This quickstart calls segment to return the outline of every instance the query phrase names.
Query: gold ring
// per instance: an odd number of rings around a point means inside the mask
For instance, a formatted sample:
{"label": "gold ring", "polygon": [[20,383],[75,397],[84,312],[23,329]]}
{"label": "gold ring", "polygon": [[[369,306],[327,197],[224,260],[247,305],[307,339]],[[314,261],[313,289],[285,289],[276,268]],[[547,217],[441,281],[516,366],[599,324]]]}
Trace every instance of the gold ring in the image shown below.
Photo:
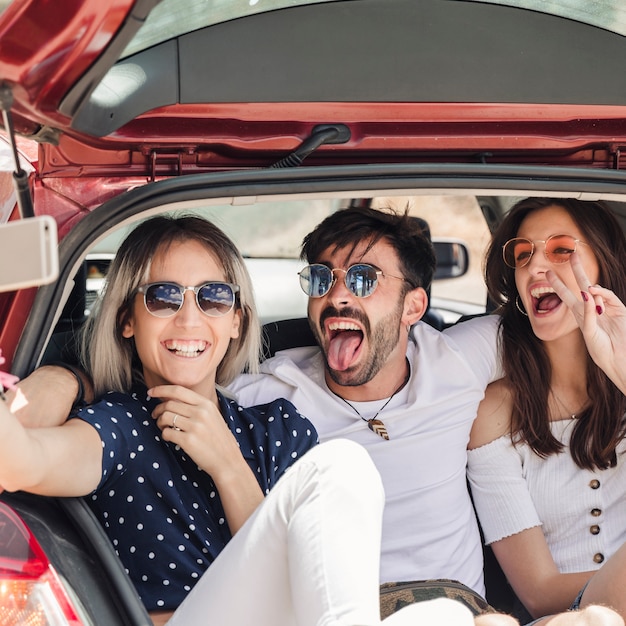
{"label": "gold ring", "polygon": [[181,430],[180,428],[176,426],[176,422],[179,416],[178,414],[175,414],[173,420],[172,424],[172,428],[179,431]]}

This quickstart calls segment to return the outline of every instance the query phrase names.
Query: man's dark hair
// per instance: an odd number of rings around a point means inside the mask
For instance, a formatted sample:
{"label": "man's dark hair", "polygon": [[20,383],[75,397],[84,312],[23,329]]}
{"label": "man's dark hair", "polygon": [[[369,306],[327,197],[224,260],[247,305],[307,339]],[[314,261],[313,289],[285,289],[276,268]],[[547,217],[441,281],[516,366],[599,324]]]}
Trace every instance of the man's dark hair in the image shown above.
{"label": "man's dark hair", "polygon": [[350,255],[361,242],[368,242],[367,251],[381,240],[387,241],[394,249],[398,256],[402,273],[412,288],[421,287],[428,290],[432,280],[436,263],[434,251],[425,222],[409,215],[407,208],[402,214],[391,209],[349,208],[334,213],[327,217],[310,233],[303,239],[301,258],[309,263],[317,263],[325,249],[330,248],[334,251],[348,247]]}

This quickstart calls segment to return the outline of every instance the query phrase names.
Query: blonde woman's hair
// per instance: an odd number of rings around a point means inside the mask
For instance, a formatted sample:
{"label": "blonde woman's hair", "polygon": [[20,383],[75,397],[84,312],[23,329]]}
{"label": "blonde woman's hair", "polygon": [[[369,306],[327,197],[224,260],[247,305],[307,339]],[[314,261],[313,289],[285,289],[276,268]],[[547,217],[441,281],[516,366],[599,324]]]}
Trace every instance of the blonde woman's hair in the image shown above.
{"label": "blonde woman's hair", "polygon": [[144,221],[131,232],[123,242],[109,268],[104,288],[87,320],[81,340],[81,362],[93,379],[95,396],[99,396],[108,391],[129,392],[134,382],[143,381],[142,370],[133,339],[124,338],[121,333],[132,311],[133,301],[138,287],[147,282],[152,261],[157,252],[166,251],[170,244],[191,241],[202,244],[223,269],[226,281],[240,286],[235,304],[241,315],[240,336],[231,340],[225,355],[217,370],[216,383],[225,387],[242,371],[257,372],[261,356],[261,329],[253,298],[251,280],[242,257],[234,243],[214,224],[198,216],[184,215],[179,217],[160,216]]}

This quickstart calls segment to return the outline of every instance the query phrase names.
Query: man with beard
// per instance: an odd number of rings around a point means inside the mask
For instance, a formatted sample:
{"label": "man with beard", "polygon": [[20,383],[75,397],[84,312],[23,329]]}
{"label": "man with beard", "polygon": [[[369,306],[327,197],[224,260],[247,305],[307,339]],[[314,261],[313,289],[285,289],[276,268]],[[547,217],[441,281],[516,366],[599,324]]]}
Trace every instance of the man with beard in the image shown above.
{"label": "man with beard", "polygon": [[[427,293],[435,267],[433,248],[417,221],[404,214],[368,209],[346,209],[329,216],[304,239],[302,256],[309,264],[300,273],[301,286],[309,296],[308,320],[319,346],[285,350],[263,363],[261,375],[242,375],[230,386],[243,406],[268,402],[282,396],[289,399],[315,424],[321,441],[346,437],[366,447],[381,475],[385,490],[380,582],[440,579],[456,579],[484,596],[482,552],[478,528],[466,484],[466,448],[473,419],[487,384],[499,376],[496,345],[498,318],[489,316],[459,324],[441,333],[421,321],[428,304]],[[19,384],[22,394],[7,393],[23,422],[32,427],[57,424],[64,419],[77,396],[90,395],[89,381],[74,367],[42,367]],[[582,611],[545,618],[540,624],[559,626],[623,626],[623,619],[604,607],[591,606]],[[476,626],[503,626],[515,621],[501,614],[486,614],[475,618]],[[473,610],[487,607],[484,602],[474,600]],[[19,404],[24,395],[30,400],[28,405]]]}
{"label": "man with beard", "polygon": [[[466,484],[466,451],[472,421],[487,384],[499,376],[497,364],[497,317],[488,316],[453,326],[442,333],[420,321],[428,306],[427,292],[435,269],[434,251],[419,222],[408,215],[384,210],[353,208],[332,213],[304,238],[302,256],[308,264],[300,273],[300,284],[309,296],[308,315],[310,326],[319,346],[284,350],[262,364],[260,375],[241,374],[230,387],[243,407],[267,402],[281,396],[288,399],[315,424],[321,442],[337,438],[349,438],[366,447],[382,477],[386,496],[381,555],[381,582],[454,578],[484,596],[483,556],[478,527]],[[68,370],[44,366],[19,384],[31,403],[17,414],[29,426],[52,425],[68,413],[77,389]]]}
{"label": "man with beard", "polygon": [[489,316],[458,325],[442,333],[420,321],[428,306],[427,291],[435,269],[434,249],[418,223],[407,214],[356,208],[335,212],[318,225],[303,241],[302,256],[309,264],[300,273],[300,284],[309,297],[308,318],[319,347],[297,348],[281,352],[263,363],[260,376],[241,375],[232,386],[241,404],[248,405],[281,396],[290,399],[315,425],[321,441],[338,438],[350,438],[367,448],[382,477],[386,495],[382,541],[381,582],[444,578],[455,579],[484,595],[482,550],[478,527],[466,484],[466,448],[472,421],[487,384],[499,376],[497,361],[497,317]]}

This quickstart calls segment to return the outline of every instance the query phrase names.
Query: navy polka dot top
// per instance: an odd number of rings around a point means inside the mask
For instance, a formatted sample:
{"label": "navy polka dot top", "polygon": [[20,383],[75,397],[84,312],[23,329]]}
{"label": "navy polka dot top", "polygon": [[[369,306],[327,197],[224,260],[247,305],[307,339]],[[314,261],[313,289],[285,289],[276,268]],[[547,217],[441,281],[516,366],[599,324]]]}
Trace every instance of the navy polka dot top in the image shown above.
{"label": "navy polka dot top", "polygon": [[[161,439],[159,428],[150,414],[160,400],[148,398],[146,387],[136,387],[130,395],[112,391],[95,405],[81,409],[76,416],[94,426],[103,441],[103,470],[101,483],[87,501],[107,533],[147,609],[152,610],[175,610],[231,537],[221,501],[210,475],[204,472],[178,447]],[[266,495],[290,465],[317,443],[317,434],[312,424],[286,399],[278,399],[266,405],[244,408],[218,392],[220,411],[238,442],[244,456]]]}

